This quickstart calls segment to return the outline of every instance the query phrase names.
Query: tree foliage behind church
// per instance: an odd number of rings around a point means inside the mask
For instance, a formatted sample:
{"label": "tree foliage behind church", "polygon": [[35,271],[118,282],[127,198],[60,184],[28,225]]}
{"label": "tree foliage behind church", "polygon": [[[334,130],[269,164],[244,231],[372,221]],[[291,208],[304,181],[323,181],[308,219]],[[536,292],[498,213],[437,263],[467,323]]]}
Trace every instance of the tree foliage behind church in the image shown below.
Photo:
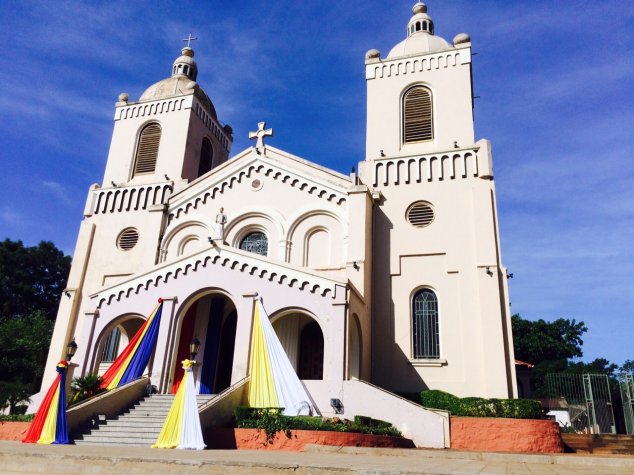
{"label": "tree foliage behind church", "polygon": [[535,321],[526,320],[518,314],[512,316],[512,325],[515,359],[535,365],[531,375],[531,384],[534,396],[539,397],[549,397],[548,390],[546,383],[546,374],[553,373],[584,374],[604,374],[609,377],[613,396],[619,398],[617,382],[617,375],[621,372],[631,373],[634,368],[634,363],[628,360],[620,367],[604,358],[598,358],[588,363],[581,361],[572,361],[572,359],[582,357],[583,334],[588,330],[584,322],[560,318],[552,322],[548,322],[542,319]]}
{"label": "tree foliage behind church", "polygon": [[71,262],[71,257],[67,256],[50,241],[42,241],[37,246],[25,247],[22,241],[14,241],[6,239],[0,243],[0,318],[14,318],[30,314],[35,311],[41,311],[48,320],[55,321],[60,295],[66,284]]}
{"label": "tree foliage behind church", "polygon": [[71,259],[50,242],[43,241],[37,246],[27,247],[20,241],[6,240],[0,242],[0,408],[8,406],[12,413],[20,402],[38,390],[40,384],[61,293],[66,285]]}

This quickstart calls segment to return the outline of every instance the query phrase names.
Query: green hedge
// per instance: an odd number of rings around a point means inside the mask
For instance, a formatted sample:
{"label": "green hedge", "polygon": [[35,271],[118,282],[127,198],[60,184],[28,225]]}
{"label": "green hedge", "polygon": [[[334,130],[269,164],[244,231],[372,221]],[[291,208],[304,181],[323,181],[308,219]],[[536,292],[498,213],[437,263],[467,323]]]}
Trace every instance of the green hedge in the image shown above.
{"label": "green hedge", "polygon": [[460,416],[535,419],[539,419],[543,418],[543,409],[539,401],[527,399],[489,399],[474,397],[460,398],[444,391],[436,390],[427,390],[420,393],[421,403],[424,407],[449,411],[453,415]]}
{"label": "green hedge", "polygon": [[388,422],[363,416],[355,416],[352,421],[346,419],[303,416],[286,416],[282,415],[283,408],[253,408],[240,406],[234,410],[236,428],[250,428],[264,430],[267,435],[267,439],[270,443],[278,432],[284,432],[287,437],[291,437],[291,430],[312,430],[342,432],[352,432],[377,435],[402,436],[402,434]]}
{"label": "green hedge", "polygon": [[29,415],[21,414],[14,414],[8,415],[0,414],[0,422],[31,422],[36,414],[27,414]]}

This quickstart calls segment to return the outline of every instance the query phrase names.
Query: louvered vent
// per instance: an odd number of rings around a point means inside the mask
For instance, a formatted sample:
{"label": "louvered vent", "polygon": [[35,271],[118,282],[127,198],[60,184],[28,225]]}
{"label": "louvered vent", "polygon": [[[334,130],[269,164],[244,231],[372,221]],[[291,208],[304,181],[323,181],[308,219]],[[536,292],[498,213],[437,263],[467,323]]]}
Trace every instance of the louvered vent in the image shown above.
{"label": "louvered vent", "polygon": [[136,157],[134,172],[134,175],[146,173],[152,173],[155,171],[161,134],[161,129],[159,125],[155,123],[152,123],[145,127],[140,134]]}
{"label": "louvered vent", "polygon": [[432,223],[434,219],[434,212],[432,207],[428,203],[420,202],[411,206],[407,213],[407,218],[410,223],[411,224],[416,227],[425,227]]}
{"label": "louvered vent", "polygon": [[404,118],[403,123],[404,143],[410,143],[434,139],[433,138],[432,101],[430,91],[423,87],[418,86],[411,89],[405,94],[404,101]]}
{"label": "louvered vent", "polygon": [[120,233],[118,237],[117,242],[118,247],[122,250],[129,250],[133,248],[137,244],[139,237],[138,231],[134,228],[126,228]]}

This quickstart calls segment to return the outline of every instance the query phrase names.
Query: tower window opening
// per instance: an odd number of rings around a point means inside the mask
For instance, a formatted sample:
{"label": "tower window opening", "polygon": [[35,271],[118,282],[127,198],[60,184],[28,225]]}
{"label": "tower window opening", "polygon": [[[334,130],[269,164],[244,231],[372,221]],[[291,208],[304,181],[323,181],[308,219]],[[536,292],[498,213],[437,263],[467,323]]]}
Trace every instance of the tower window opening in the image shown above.
{"label": "tower window opening", "polygon": [[427,31],[427,22],[423,22],[422,25],[422,27],[423,31]]}
{"label": "tower window opening", "polygon": [[144,127],[139,135],[137,150],[135,159],[134,176],[140,174],[151,173],[155,172],[161,135],[161,126],[157,123],[151,123]]}
{"label": "tower window opening", "polygon": [[416,31],[420,31],[421,29],[421,24],[418,22],[416,22]]}
{"label": "tower window opening", "polygon": [[431,91],[425,87],[421,86],[414,86],[407,91],[403,98],[403,143],[411,143],[429,140],[433,140],[433,121],[432,98]]}
{"label": "tower window opening", "polygon": [[414,26],[413,24],[410,28],[410,34],[414,32]]}
{"label": "tower window opening", "polygon": [[188,75],[189,73],[189,68],[188,66],[184,66],[184,71],[183,71],[185,75]]}
{"label": "tower window opening", "polygon": [[197,177],[199,177],[210,171],[212,167],[213,153],[213,149],[211,143],[208,138],[204,137],[202,142],[201,149],[199,164],[198,173]]}

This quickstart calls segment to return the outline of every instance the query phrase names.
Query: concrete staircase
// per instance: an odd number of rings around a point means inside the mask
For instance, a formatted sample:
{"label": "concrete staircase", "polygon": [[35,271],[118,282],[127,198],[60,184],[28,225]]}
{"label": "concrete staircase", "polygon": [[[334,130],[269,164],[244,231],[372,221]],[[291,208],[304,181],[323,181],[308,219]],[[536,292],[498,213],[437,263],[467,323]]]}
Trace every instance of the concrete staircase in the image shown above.
{"label": "concrete staircase", "polygon": [[[153,395],[141,399],[128,409],[114,416],[99,416],[90,429],[74,436],[75,444],[80,445],[120,445],[149,447],[155,443],[174,399],[174,395]],[[197,399],[199,407],[205,404],[215,397],[215,395],[198,395]]]}

